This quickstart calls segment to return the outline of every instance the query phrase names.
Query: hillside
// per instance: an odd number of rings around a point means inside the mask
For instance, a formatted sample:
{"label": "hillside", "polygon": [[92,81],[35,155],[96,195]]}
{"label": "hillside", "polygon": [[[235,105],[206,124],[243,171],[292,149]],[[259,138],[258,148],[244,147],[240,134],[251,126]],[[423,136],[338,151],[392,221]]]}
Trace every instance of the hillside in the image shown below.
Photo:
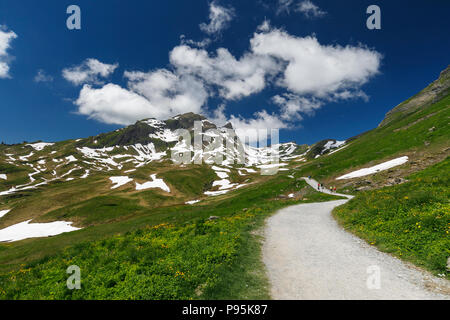
{"label": "hillside", "polygon": [[[76,144],[83,140],[48,144],[6,146],[9,161],[5,165],[6,183],[22,178],[30,185],[10,187],[1,197],[0,211],[7,212],[0,220],[2,227],[0,234],[9,228],[30,220],[29,225],[46,225],[59,221],[71,223],[67,232],[51,237],[42,236],[0,244],[0,298],[9,299],[27,298],[32,299],[179,299],[268,298],[266,280],[263,273],[255,275],[254,268],[260,268],[259,254],[260,240],[252,232],[263,224],[265,218],[279,208],[297,203],[333,200],[339,197],[319,194],[310,188],[288,168],[273,176],[262,176],[257,165],[176,165],[166,159],[167,153],[155,159],[154,154],[165,152],[148,147],[144,149],[137,145],[96,149]],[[83,291],[69,291],[65,286],[66,270],[69,265],[76,264],[83,270],[83,276],[90,280],[83,283]],[[302,159],[296,144],[290,143],[278,146],[283,159],[296,163]],[[263,150],[248,148],[249,158],[253,159]],[[48,175],[56,172],[53,181],[45,180]],[[40,172],[30,176],[28,167]],[[168,135],[165,128],[158,133]],[[291,167],[288,161],[282,167]],[[120,153],[127,152],[127,158]]]}
{"label": "hillside", "polygon": [[[190,113],[162,121],[148,119],[116,131],[88,138],[51,143],[38,142],[30,144],[0,145],[0,172],[4,179],[0,179],[0,209],[3,213],[0,223],[0,228],[5,228],[24,221],[49,222],[60,220],[74,222],[73,226],[82,227],[101,224],[124,219],[137,215],[148,209],[198,201],[230,192],[257,182],[264,165],[271,163],[274,154],[279,155],[281,162],[300,158],[306,147],[290,143],[278,145],[276,151],[270,147],[258,148],[243,145],[230,127],[218,128],[202,116]],[[195,121],[201,121],[203,142],[200,150],[195,149],[175,134],[176,129],[185,129],[192,133]],[[174,163],[171,158],[173,154],[187,155],[187,162]],[[93,210],[102,210],[102,215],[89,213]],[[222,166],[216,166],[217,161],[222,161]],[[231,139],[232,148],[226,148]]]}
{"label": "hillside", "polygon": [[[447,68],[438,80],[425,89],[417,97],[429,97],[433,92],[434,100],[428,100],[422,104],[415,98],[411,99],[407,109],[395,108],[388,114],[379,127],[367,132],[347,141],[346,145],[333,152],[324,155],[320,155],[315,159],[296,168],[306,176],[311,175],[328,183],[337,185],[349,191],[363,187],[372,188],[395,184],[402,181],[409,174],[422,170],[443,160],[449,155],[450,147],[450,132],[448,121],[450,114],[450,96],[447,89],[443,91],[435,88],[448,88],[450,81]],[[384,162],[401,157],[408,157],[407,163],[392,170],[382,171],[375,175],[362,176],[361,178],[336,180],[336,178],[363,168],[371,167]]]}
{"label": "hillside", "polygon": [[[247,146],[234,136],[232,126],[218,127],[202,116],[190,113],[165,120],[146,119],[116,131],[92,137],[52,143],[39,142],[0,146],[0,298],[63,299],[239,299],[268,299],[267,283],[260,260],[261,239],[257,231],[268,217],[278,209],[294,204],[332,200],[340,197],[316,192],[303,181],[302,177],[311,176],[328,186],[337,186],[342,192],[356,194],[355,198],[335,213],[338,220],[349,230],[384,250],[449,278],[444,259],[450,255],[448,231],[448,157],[450,149],[448,67],[439,79],[415,97],[390,112],[379,127],[346,141],[324,140],[310,146],[288,143],[261,148]],[[79,265],[88,279],[83,291],[70,291],[65,288],[66,268],[73,264]],[[192,133],[195,120],[203,124],[202,150],[196,150],[176,135],[175,130],[184,129]],[[189,155],[188,160],[175,163],[170,159],[172,155]],[[279,168],[277,175],[261,175],[271,165]],[[271,164],[274,154],[279,156],[280,164]],[[400,239],[396,236],[404,226],[407,231]],[[233,142],[233,148],[226,148],[226,142]]]}
{"label": "hillside", "polygon": [[442,71],[438,79],[432,83],[427,87],[417,94],[394,108],[386,114],[384,120],[380,123],[380,127],[385,126],[394,121],[405,117],[415,112],[420,109],[425,109],[430,106],[449,95],[450,91],[450,65],[443,71]]}
{"label": "hillside", "polygon": [[449,121],[450,116],[449,67],[441,73],[439,79],[415,96],[389,112],[379,127],[347,141],[346,145],[335,152],[327,155],[320,155],[315,159],[296,167],[302,176],[310,175],[320,179],[327,185],[336,185],[341,192],[354,193],[356,197],[343,206],[335,209],[334,216],[347,230],[366,240],[370,245],[431,271],[440,277],[450,279],[450,228],[449,199],[450,195],[449,180],[450,130]]}

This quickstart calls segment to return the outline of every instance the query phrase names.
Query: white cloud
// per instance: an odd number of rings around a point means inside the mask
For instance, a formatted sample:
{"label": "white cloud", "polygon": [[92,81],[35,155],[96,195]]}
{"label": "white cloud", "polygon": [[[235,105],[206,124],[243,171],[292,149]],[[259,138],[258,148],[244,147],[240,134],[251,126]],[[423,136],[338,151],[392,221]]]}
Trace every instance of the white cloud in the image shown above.
{"label": "white cloud", "polygon": [[207,38],[204,39],[200,41],[195,41],[191,39],[186,39],[185,35],[181,35],[180,37],[180,41],[182,45],[188,45],[197,47],[202,48],[204,48],[210,45],[212,41],[211,39]]}
{"label": "white cloud", "polygon": [[298,3],[293,0],[278,0],[277,8],[276,13],[278,15],[284,13],[289,14],[292,10],[296,12],[300,12],[308,18],[316,18],[323,17],[327,13],[322,10],[310,0],[304,0]]}
{"label": "white cloud", "polygon": [[301,114],[313,115],[314,111],[322,107],[323,103],[319,100],[313,97],[311,98],[304,97],[289,93],[285,93],[281,95],[277,95],[272,98],[273,102],[281,107],[281,118],[285,120],[302,120],[303,118]]}
{"label": "white cloud", "polygon": [[101,78],[105,78],[112,74],[118,66],[118,64],[106,64],[99,61],[100,60],[90,58],[85,60],[82,64],[69,68],[63,69],[62,74],[65,79],[75,85],[90,84],[102,84]]}
{"label": "white cloud", "polygon": [[321,45],[315,37],[297,37],[290,35],[283,31],[275,29],[269,32],[255,34],[251,41],[252,50],[256,54],[271,56],[281,59],[287,62],[283,77],[277,84],[298,95],[311,95],[321,98],[326,98],[344,91],[349,91],[358,88],[379,72],[381,56],[378,52],[361,46]]}
{"label": "white cloud", "polygon": [[317,6],[309,0],[304,0],[298,4],[295,10],[304,14],[306,17],[311,18],[317,18],[326,15],[326,12],[322,10]]}
{"label": "white cloud", "polygon": [[260,91],[266,87],[266,77],[275,74],[280,70],[280,66],[275,59],[266,55],[259,55],[251,53],[246,53],[238,61],[227,49],[221,48],[218,49],[215,56],[210,56],[206,50],[193,48],[185,45],[181,45],[174,48],[170,54],[170,61],[180,74],[187,74],[198,77],[204,80],[208,84],[218,86],[220,96],[226,99],[239,99],[250,95]]}
{"label": "white cloud", "polygon": [[136,120],[141,119],[158,116],[158,109],[153,107],[148,100],[137,94],[122,88],[114,84],[108,84],[99,89],[93,88],[89,85],[84,85],[78,98],[75,103],[79,107],[78,112],[89,117],[108,124],[119,124],[121,125],[134,123]]}
{"label": "white cloud", "polygon": [[34,81],[38,83],[41,82],[53,82],[54,78],[50,75],[47,75],[45,71],[43,69],[39,69],[35,77],[34,76]]}
{"label": "white cloud", "polygon": [[278,15],[282,13],[290,13],[291,5],[293,4],[293,0],[278,0],[278,5],[276,13]]}
{"label": "white cloud", "polygon": [[162,69],[150,72],[125,72],[125,76],[128,80],[128,90],[114,84],[108,84],[100,88],[93,88],[86,84],[81,91],[79,98],[75,101],[79,113],[102,122],[113,124],[128,125],[145,118],[151,118],[166,119],[179,114],[190,112],[201,113],[202,107],[206,102],[208,95],[201,82],[189,76],[179,76],[165,69]]}
{"label": "white cloud", "polygon": [[208,94],[201,81],[189,75],[178,75],[165,69],[158,70],[146,73],[138,72],[125,72],[125,77],[129,79],[128,85],[131,90],[143,96],[154,106],[164,112],[165,116],[172,116],[188,112],[200,112],[202,107],[207,102]]}
{"label": "white cloud", "polygon": [[0,25],[0,78],[8,78],[10,77],[9,72],[10,69],[9,64],[11,60],[11,56],[8,53],[8,49],[11,47],[11,43],[13,39],[17,38],[17,34],[12,31],[5,31],[7,30],[5,26]]}
{"label": "white cloud", "polygon": [[288,128],[288,123],[275,114],[270,114],[265,110],[254,113],[252,118],[247,119],[240,116],[231,115],[229,118],[224,113],[225,109],[225,105],[220,105],[214,112],[211,118],[213,122],[220,126],[224,125],[228,122],[232,124],[238,137],[245,143],[248,143],[252,145],[259,141],[266,141],[268,135],[270,136],[272,129],[279,129]]}
{"label": "white cloud", "polygon": [[[250,49],[239,58],[235,57],[226,48],[220,48],[213,54],[202,48],[194,48],[185,44],[175,47],[170,53],[170,69],[160,69],[148,72],[128,71],[123,74],[128,81],[126,89],[114,84],[108,84],[100,88],[94,88],[88,85],[84,86],[76,103],[79,113],[106,123],[129,124],[141,119],[150,117],[165,119],[182,113],[191,112],[206,114],[212,113],[212,118],[223,125],[230,121],[242,137],[252,129],[292,127],[293,123],[302,120],[303,115],[311,115],[326,103],[358,98],[368,99],[360,87],[378,72],[382,56],[377,52],[362,46],[323,45],[314,37],[295,37],[281,30],[271,28],[267,20],[257,30],[250,41]],[[260,92],[269,85],[273,85],[282,91],[272,98],[272,102],[280,108],[277,112],[270,114],[264,110],[256,113],[249,119],[233,115],[225,116],[224,104],[210,112],[207,105],[208,100],[213,97],[220,97],[223,101],[236,100]]]}
{"label": "white cloud", "polygon": [[9,78],[9,65],[5,62],[0,61],[0,79],[3,78]]}
{"label": "white cloud", "polygon": [[224,7],[219,5],[217,1],[213,0],[210,4],[209,9],[209,24],[204,23],[200,24],[200,29],[204,32],[210,35],[218,34],[224,29],[228,26],[229,22],[234,18],[234,9]]}
{"label": "white cloud", "polygon": [[266,19],[257,27],[257,31],[266,32],[270,31],[271,28],[270,21]]}
{"label": "white cloud", "polygon": [[[235,129],[237,136],[244,141],[252,144],[258,141],[264,141],[268,138],[267,135],[261,135],[261,131],[262,132],[266,131],[269,136],[272,129],[280,129],[287,128],[287,124],[275,114],[270,114],[265,110],[263,110],[255,113],[253,118],[245,119],[239,116],[237,117],[232,115],[229,120]],[[255,134],[255,129],[259,134],[257,137]]]}

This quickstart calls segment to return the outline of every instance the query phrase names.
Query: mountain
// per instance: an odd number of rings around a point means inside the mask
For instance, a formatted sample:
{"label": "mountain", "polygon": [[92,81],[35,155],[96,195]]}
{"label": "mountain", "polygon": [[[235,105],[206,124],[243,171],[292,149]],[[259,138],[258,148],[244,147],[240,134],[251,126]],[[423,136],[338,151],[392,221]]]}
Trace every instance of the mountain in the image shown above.
{"label": "mountain", "polygon": [[[420,171],[444,160],[449,156],[450,146],[450,127],[448,121],[450,117],[450,66],[440,73],[439,79],[433,82],[419,93],[398,106],[392,109],[378,127],[349,139],[342,147],[327,153],[326,145],[334,141],[326,140],[313,145],[308,155],[309,161],[297,168],[304,175],[311,175],[327,183],[346,187],[348,192],[356,190],[371,189],[404,182],[409,174]],[[405,158],[409,159],[403,165],[371,175],[366,175],[350,179],[337,179],[350,173],[368,168],[374,167],[392,160]]]}
{"label": "mountain", "polygon": [[420,92],[404,102],[397,106],[387,113],[384,119],[379,126],[382,127],[387,125],[396,120],[398,120],[408,116],[419,110],[423,110],[429,107],[443,98],[449,95],[450,91],[450,65],[444,70],[442,71],[438,79],[432,83]]}
{"label": "mountain", "polygon": [[309,148],[309,149],[307,153],[307,158],[310,159],[315,159],[323,155],[330,154],[334,153],[335,152],[346,145],[347,141],[338,141],[334,139],[328,139],[320,141]]}
{"label": "mountain", "polygon": [[[167,204],[197,200],[205,197],[222,195],[245,186],[248,181],[259,180],[253,177],[268,169],[275,158],[279,157],[280,166],[286,165],[284,162],[302,158],[308,146],[299,146],[292,142],[261,148],[244,145],[236,135],[230,124],[223,127],[218,127],[201,115],[188,113],[163,121],[152,119],[146,119],[121,129],[91,137],[52,143],[44,142],[26,143],[15,145],[0,145],[0,207],[16,207],[0,219],[0,228],[8,226],[23,219],[36,219],[44,217],[57,217],[52,212],[60,208],[75,204],[79,201],[94,201],[95,197],[105,196],[121,191],[127,191],[121,195],[154,189],[163,199],[151,204],[152,208]],[[196,121],[200,122],[202,127],[199,135],[202,139],[200,148],[195,149],[194,126]],[[192,136],[182,140],[175,132],[182,128]],[[38,205],[39,210],[34,209],[42,195],[48,200]],[[88,223],[78,219],[79,226]],[[64,193],[69,198],[64,198],[60,193]],[[173,155],[178,162],[172,162]]]}
{"label": "mountain", "polygon": [[[278,148],[276,154],[280,156],[281,161],[297,157],[306,150],[306,146],[297,146],[294,142],[263,148],[251,147],[242,143],[230,125],[220,128],[200,115],[188,113],[163,121],[152,119],[147,119],[139,121],[134,124],[118,130],[83,139],[72,140],[53,143],[39,142],[9,146],[5,145],[0,146],[2,153],[0,159],[4,164],[0,171],[4,174],[9,174],[22,172],[22,176],[16,175],[11,179],[6,179],[2,184],[10,187],[11,191],[0,191],[0,195],[16,191],[24,187],[31,188],[37,185],[41,186],[49,182],[63,178],[77,178],[77,173],[84,170],[83,178],[97,171],[130,170],[140,167],[155,161],[166,161],[171,159],[172,153],[190,153],[191,162],[201,160],[208,163],[214,163],[218,156],[222,156],[224,165],[236,164],[239,159],[246,159],[243,165],[254,166],[269,163],[272,159],[266,155]],[[194,150],[194,141],[193,134],[195,121],[200,121],[202,125],[202,150]],[[187,129],[192,137],[189,146],[174,133],[179,129]],[[234,144],[233,148],[226,148],[228,143]],[[207,130],[218,130],[211,135]],[[26,183],[25,172],[30,180]]]}
{"label": "mountain", "polygon": [[[245,145],[236,137],[231,125],[219,127],[200,115],[190,113],[164,120],[146,119],[121,129],[92,137],[51,143],[39,142],[0,146],[0,298],[105,299],[225,299],[246,298],[265,299],[266,283],[256,274],[261,271],[259,230],[267,217],[280,208],[299,203],[337,200],[338,196],[321,194],[306,184],[302,177],[311,176],[328,186],[337,186],[341,192],[356,196],[335,214],[340,223],[379,248],[449,278],[446,266],[448,255],[448,217],[450,133],[450,100],[447,68],[436,81],[417,95],[392,110],[379,127],[343,141],[327,139],[310,146],[287,143],[260,148]],[[79,265],[85,278],[82,290],[69,291],[66,287],[66,270],[69,265]],[[195,139],[183,140],[174,132],[179,129],[192,134],[195,120],[203,124],[201,150],[193,150]],[[171,155],[189,155],[188,161],[173,163]],[[265,168],[279,168],[276,175],[261,175]],[[280,163],[272,163],[274,153],[280,157]],[[221,164],[214,161],[222,157]],[[235,163],[244,157],[243,163]]]}

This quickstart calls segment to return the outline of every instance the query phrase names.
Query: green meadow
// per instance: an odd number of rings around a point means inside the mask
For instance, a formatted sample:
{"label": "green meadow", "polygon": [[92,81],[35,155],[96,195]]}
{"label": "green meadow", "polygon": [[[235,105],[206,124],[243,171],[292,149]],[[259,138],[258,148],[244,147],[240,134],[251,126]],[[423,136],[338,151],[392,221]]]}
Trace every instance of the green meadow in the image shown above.
{"label": "green meadow", "polygon": [[347,204],[335,209],[334,216],[345,228],[385,252],[391,253],[399,258],[409,261],[438,275],[444,276],[450,279],[450,270],[447,270],[447,260],[450,256],[450,157],[444,161],[406,178],[410,181],[403,184],[360,193]]}
{"label": "green meadow", "polygon": [[[106,224],[94,225],[78,231],[49,238],[32,239],[14,243],[0,244],[0,263],[2,270],[0,277],[0,298],[6,299],[269,299],[267,282],[260,257],[261,237],[258,233],[267,217],[283,207],[299,203],[335,200],[339,197],[318,193],[297,177],[293,179],[283,174],[265,179],[262,183],[235,191],[229,195],[208,199],[195,205],[178,205],[148,209],[138,207],[131,201],[118,201],[113,197],[106,197],[78,205],[66,213],[71,217],[79,217],[88,224],[97,208],[114,202],[116,206],[109,206],[108,218],[112,219],[132,209],[143,211],[133,217]],[[81,268],[82,290],[67,290],[66,281],[69,276],[66,271],[72,264]],[[302,199],[285,199],[278,196],[302,190],[304,195]]]}

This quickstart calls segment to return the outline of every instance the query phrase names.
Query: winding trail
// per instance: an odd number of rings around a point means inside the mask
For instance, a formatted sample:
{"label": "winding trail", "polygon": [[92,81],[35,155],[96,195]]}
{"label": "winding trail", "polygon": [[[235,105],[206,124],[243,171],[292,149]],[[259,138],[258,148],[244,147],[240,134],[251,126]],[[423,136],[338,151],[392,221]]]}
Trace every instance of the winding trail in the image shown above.
{"label": "winding trail", "polygon": [[[263,251],[263,258],[271,284],[271,294],[273,299],[316,299],[320,300],[335,299],[365,300],[426,299],[450,299],[450,281],[435,277],[390,255],[379,251],[362,240],[343,230],[332,217],[331,212],[334,208],[347,202],[347,199],[328,202],[296,205],[281,210],[267,221]],[[304,178],[307,183],[317,190],[317,181]],[[341,195],[351,200],[352,196]],[[331,193],[328,189],[321,192]]]}

